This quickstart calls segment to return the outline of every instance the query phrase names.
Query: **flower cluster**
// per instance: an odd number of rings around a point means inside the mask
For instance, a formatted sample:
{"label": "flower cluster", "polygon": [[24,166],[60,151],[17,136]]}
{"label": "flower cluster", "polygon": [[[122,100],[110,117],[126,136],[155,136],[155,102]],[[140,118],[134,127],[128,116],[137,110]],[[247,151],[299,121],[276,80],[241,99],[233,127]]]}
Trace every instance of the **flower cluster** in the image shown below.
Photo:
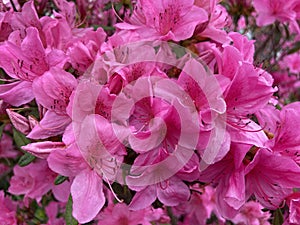
{"label": "flower cluster", "polygon": [[141,0],[133,1],[83,0],[23,1],[12,0],[0,2],[0,210],[0,224],[144,224],[176,224],[180,225],[197,224],[300,224],[300,103],[299,84],[300,64],[300,5],[297,0],[228,0],[224,1],[202,0]]}

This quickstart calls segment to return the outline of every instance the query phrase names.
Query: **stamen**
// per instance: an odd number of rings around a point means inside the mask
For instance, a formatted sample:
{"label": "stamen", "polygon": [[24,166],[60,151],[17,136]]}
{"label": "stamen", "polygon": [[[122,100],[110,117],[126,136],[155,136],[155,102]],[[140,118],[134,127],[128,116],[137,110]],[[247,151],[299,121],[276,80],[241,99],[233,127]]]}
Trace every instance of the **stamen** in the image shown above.
{"label": "stamen", "polygon": [[124,21],[118,14],[115,9],[114,4],[111,0],[112,8],[112,9],[117,18],[121,21],[124,22]]}
{"label": "stamen", "polygon": [[109,188],[111,191],[116,200],[120,203],[121,203],[125,200],[120,200],[117,196],[112,187],[107,177],[102,169],[101,168],[103,176],[105,180],[109,187]]}

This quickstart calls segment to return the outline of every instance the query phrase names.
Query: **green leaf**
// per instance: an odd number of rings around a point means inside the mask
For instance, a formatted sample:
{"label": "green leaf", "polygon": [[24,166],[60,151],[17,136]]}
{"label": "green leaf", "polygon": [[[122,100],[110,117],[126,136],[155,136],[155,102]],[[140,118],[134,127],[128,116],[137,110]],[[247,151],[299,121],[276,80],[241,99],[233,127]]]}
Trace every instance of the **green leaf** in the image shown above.
{"label": "green leaf", "polygon": [[78,223],[76,219],[72,216],[72,206],[73,202],[72,200],[72,196],[70,195],[66,206],[65,215],[65,219],[66,225],[78,225]]}
{"label": "green leaf", "polygon": [[34,214],[34,217],[40,221],[40,222],[44,222],[44,224],[47,220],[47,216],[45,212],[42,208],[37,208]]}
{"label": "green leaf", "polygon": [[274,216],[273,223],[271,224],[276,225],[282,225],[284,221],[282,213],[280,209],[278,209],[274,212]]}
{"label": "green leaf", "polygon": [[102,25],[100,26],[104,29],[102,30],[109,31],[115,31],[115,28],[111,26],[106,26]]}
{"label": "green leaf", "polygon": [[22,148],[20,147],[26,145],[30,143],[30,140],[26,138],[26,136],[20,132],[15,129],[13,129],[13,138],[17,147],[20,148]]}
{"label": "green leaf", "polygon": [[2,137],[4,128],[6,124],[4,122],[0,127],[0,140]]}
{"label": "green leaf", "polygon": [[112,7],[112,3],[110,2],[106,4],[105,4],[103,8],[104,11],[110,10]]}
{"label": "green leaf", "polygon": [[288,51],[288,54],[292,54],[300,50],[300,42],[296,42],[292,48]]}
{"label": "green leaf", "polygon": [[122,8],[123,4],[122,2],[114,4],[113,5],[113,6],[117,12]]}
{"label": "green leaf", "polygon": [[180,46],[181,47],[175,46],[171,46],[174,48],[172,49],[174,53],[175,53],[177,58],[179,58],[183,57],[186,53],[186,49],[185,48]]}
{"label": "green leaf", "polygon": [[55,180],[54,183],[56,185],[58,185],[62,183],[68,179],[69,178],[61,175],[58,175]]}
{"label": "green leaf", "polygon": [[22,156],[21,156],[18,162],[18,165],[22,167],[29,165],[36,157],[31,154],[27,152]]}

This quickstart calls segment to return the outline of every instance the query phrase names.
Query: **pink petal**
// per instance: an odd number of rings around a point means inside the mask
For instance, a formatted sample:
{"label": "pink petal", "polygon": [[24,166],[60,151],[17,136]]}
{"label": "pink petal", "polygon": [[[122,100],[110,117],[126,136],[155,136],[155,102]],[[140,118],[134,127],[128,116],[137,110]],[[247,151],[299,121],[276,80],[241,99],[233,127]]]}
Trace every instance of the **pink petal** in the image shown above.
{"label": "pink petal", "polygon": [[66,115],[59,115],[52,111],[47,111],[43,118],[38,125],[35,126],[32,130],[27,136],[28,138],[35,139],[44,139],[49,137],[58,135],[62,134],[71,121],[71,119]]}
{"label": "pink petal", "polygon": [[46,159],[51,152],[55,150],[62,150],[66,148],[65,144],[61,142],[44,141],[46,142],[41,142],[31,143],[25,146],[22,146],[22,149],[34,155],[39,158],[44,159]]}
{"label": "pink petal", "polygon": [[64,181],[62,184],[56,185],[53,186],[52,191],[56,199],[60,202],[67,202],[70,194],[70,190],[71,186],[72,183],[69,181]]}
{"label": "pink petal", "polygon": [[24,104],[29,102],[34,99],[34,96],[32,90],[32,84],[31,82],[23,81],[19,81],[13,83],[0,85],[0,98],[4,100],[6,102],[14,106],[20,106]]}
{"label": "pink petal", "polygon": [[103,193],[102,186],[103,186],[102,179],[98,176],[96,172],[95,172],[88,169],[83,171],[75,177],[71,187],[71,192],[73,200],[73,216],[77,219],[79,223],[86,223],[94,219],[105,203],[105,197]]}
{"label": "pink petal", "polygon": [[192,6],[192,7],[188,13],[184,16],[180,18],[180,21],[174,31],[174,36],[175,36],[173,40],[176,41],[184,40],[190,38],[193,34],[197,25],[204,22],[208,21],[208,16],[206,11],[201,8],[194,6]]}
{"label": "pink petal", "polygon": [[50,110],[50,109],[54,111],[58,114],[66,114],[66,108],[69,102],[69,98],[72,92],[77,85],[77,81],[75,77],[69,73],[60,68],[56,67],[52,67],[51,69],[38,78],[34,80],[33,85],[33,91],[37,102],[46,108]]}
{"label": "pink petal", "polygon": [[11,122],[17,130],[21,132],[26,135],[27,134],[29,133],[31,129],[29,123],[29,122],[27,118],[23,116],[18,113],[17,113],[10,109],[6,109],[6,111],[9,117]]}
{"label": "pink petal", "polygon": [[292,159],[269,151],[265,149],[260,149],[256,154],[253,160],[246,168],[246,179],[247,189],[250,193],[254,193],[256,197],[262,204],[264,206],[271,209],[275,209],[280,206],[285,197],[292,193],[293,188],[300,187],[300,179],[294,179],[300,176],[300,168]]}
{"label": "pink petal", "polygon": [[190,196],[190,191],[188,187],[182,181],[177,178],[174,177],[170,179],[162,182],[156,185],[157,189],[157,195],[159,200],[164,204],[168,206],[175,206],[182,202],[184,202],[188,200]]}
{"label": "pink petal", "polygon": [[[237,210],[242,207],[245,202],[245,184],[244,173],[243,168],[239,168],[234,171],[229,178],[228,183],[228,189],[226,189],[226,193],[224,197],[224,199],[228,205]],[[224,187],[219,187],[222,188]]]}
{"label": "pink petal", "polygon": [[137,192],[134,196],[129,206],[130,209],[133,210],[140,210],[145,208],[152,204],[155,200],[157,196],[156,192],[156,188],[155,185],[150,185],[141,191]]}
{"label": "pink petal", "polygon": [[88,166],[82,156],[78,149],[73,145],[65,150],[61,150],[53,151],[50,154],[47,159],[50,169],[57,173],[62,175],[64,176],[73,177],[77,175],[83,170],[87,168]]}

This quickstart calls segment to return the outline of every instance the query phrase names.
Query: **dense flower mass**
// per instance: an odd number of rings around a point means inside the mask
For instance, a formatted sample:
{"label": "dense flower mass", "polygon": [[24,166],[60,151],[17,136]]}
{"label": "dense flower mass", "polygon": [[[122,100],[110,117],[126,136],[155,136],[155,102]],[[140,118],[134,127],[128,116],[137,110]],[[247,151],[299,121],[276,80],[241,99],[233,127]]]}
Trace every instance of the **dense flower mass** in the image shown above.
{"label": "dense flower mass", "polygon": [[235,224],[239,225],[300,224],[300,36],[300,3],[296,0],[156,0],[110,0],[54,0],[22,1],[0,1],[0,224],[81,224],[176,225]]}

